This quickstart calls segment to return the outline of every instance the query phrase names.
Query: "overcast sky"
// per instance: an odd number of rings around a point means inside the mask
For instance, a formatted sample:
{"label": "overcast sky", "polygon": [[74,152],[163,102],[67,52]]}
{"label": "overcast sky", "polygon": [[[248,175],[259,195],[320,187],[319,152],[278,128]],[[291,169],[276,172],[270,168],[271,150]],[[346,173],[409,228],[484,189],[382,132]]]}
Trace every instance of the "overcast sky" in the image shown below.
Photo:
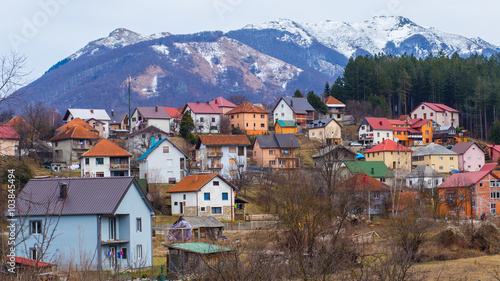
{"label": "overcast sky", "polygon": [[169,32],[174,34],[191,33],[208,30],[218,30],[227,31],[240,28],[250,23],[258,24],[264,22],[284,18],[300,22],[316,22],[326,20],[353,22],[360,22],[380,15],[403,16],[424,27],[434,27],[439,30],[469,37],[480,37],[493,44],[500,45],[500,15],[500,1],[496,0],[470,1],[452,0],[415,1],[405,0],[310,0],[306,1],[288,0],[143,0],[85,0],[24,0],[20,1],[3,1],[0,22],[0,55],[15,50],[26,56],[28,69],[32,71],[32,79],[39,77],[54,64],[75,52],[89,42],[106,36],[115,29],[121,27],[143,34]]}

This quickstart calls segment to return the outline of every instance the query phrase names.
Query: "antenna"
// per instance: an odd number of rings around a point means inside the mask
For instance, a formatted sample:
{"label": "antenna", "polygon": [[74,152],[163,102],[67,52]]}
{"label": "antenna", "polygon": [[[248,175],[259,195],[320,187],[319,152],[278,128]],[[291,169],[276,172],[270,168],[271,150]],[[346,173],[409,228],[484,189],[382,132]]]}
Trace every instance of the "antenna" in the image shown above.
{"label": "antenna", "polygon": [[131,90],[130,92],[131,84],[131,77],[129,76],[127,77],[128,87],[128,96],[129,100],[128,104],[129,106],[128,121],[129,131],[131,130]]}

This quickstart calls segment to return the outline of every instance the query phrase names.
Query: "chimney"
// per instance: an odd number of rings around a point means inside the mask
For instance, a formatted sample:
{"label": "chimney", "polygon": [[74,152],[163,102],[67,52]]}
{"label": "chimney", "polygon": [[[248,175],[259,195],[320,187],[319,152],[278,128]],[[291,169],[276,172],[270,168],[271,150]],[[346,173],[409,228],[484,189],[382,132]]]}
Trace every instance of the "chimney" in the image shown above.
{"label": "chimney", "polygon": [[63,200],[67,198],[67,183],[65,182],[60,182],[59,185],[59,199]]}
{"label": "chimney", "polygon": [[379,121],[379,124],[382,125],[382,121]]}
{"label": "chimney", "polygon": [[214,101],[215,104],[218,104],[218,102],[216,98]]}
{"label": "chimney", "polygon": [[111,113],[112,118],[114,115],[114,110],[112,108]]}
{"label": "chimney", "polygon": [[92,110],[91,108],[90,111],[93,115],[94,111],[93,108]]}
{"label": "chimney", "polygon": [[293,106],[293,100],[290,100],[290,104],[292,108]]}
{"label": "chimney", "polygon": [[156,104],[155,108],[155,112],[158,112],[158,106]]}
{"label": "chimney", "polygon": [[374,175],[374,168],[372,166],[371,170],[371,174]]}
{"label": "chimney", "polygon": [[155,143],[155,139],[154,134],[152,131],[151,140],[151,144],[149,145],[153,146]]}
{"label": "chimney", "polygon": [[200,102],[198,101],[195,103],[200,104]]}

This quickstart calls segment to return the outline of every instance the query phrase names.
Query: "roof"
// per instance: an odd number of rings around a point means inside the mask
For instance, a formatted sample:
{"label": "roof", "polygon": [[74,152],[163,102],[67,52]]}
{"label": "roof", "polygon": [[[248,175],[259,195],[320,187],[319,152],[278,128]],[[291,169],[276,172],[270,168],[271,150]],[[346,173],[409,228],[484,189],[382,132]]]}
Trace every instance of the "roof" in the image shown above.
{"label": "roof", "polygon": [[500,152],[500,145],[487,145],[488,148],[491,149],[495,150],[499,152]]}
{"label": "roof", "polygon": [[110,125],[115,124],[120,124],[128,114],[127,112],[116,112],[112,111],[110,118],[110,122],[109,123]]}
{"label": "roof", "polygon": [[442,104],[434,103],[422,102],[420,105],[415,108],[412,112],[419,108],[422,105],[424,105],[428,107],[437,112],[443,112],[447,111],[450,112],[454,112],[459,113],[459,111],[446,105]]}
{"label": "roof", "polygon": [[409,115],[400,115],[399,120],[404,121],[406,121],[409,117]]}
{"label": "roof", "polygon": [[479,171],[492,171],[496,168],[498,164],[496,163],[486,163],[488,164],[484,164]]}
{"label": "roof", "polygon": [[64,116],[63,120],[67,120],[70,114],[75,118],[79,118],[83,120],[94,118],[97,120],[105,120],[109,121],[110,119],[109,115],[107,113],[104,109],[70,109],[72,108],[68,109]]}
{"label": "roof", "polygon": [[88,130],[94,130],[94,128],[88,124],[88,123],[83,120],[79,118],[74,118],[74,119],[67,123],[56,129],[56,131],[64,131],[76,125],[78,125]]}
{"label": "roof", "polygon": [[373,147],[364,153],[380,152],[387,151],[395,151],[408,152],[412,152],[412,150],[404,146],[389,139],[385,139],[384,141]]}
{"label": "roof", "polygon": [[[38,215],[89,215],[94,214],[113,215],[131,186],[135,185],[144,201],[153,214],[153,209],[142,191],[133,177],[90,177],[88,178],[61,178],[33,179],[28,182],[17,197],[16,205],[18,214],[31,216]],[[67,185],[67,196],[65,200],[59,200],[59,186],[64,183]]]}
{"label": "roof", "polygon": [[311,123],[307,125],[308,127],[308,129],[320,128],[324,128],[325,127],[333,121],[339,125],[339,127],[343,127],[333,118],[329,118],[327,119],[320,119],[312,121]]}
{"label": "roof", "polygon": [[153,151],[161,144],[165,141],[168,141],[173,147],[179,151],[187,158],[189,157],[180,149],[173,143],[168,139],[165,138],[157,141],[142,155],[138,158],[136,162],[138,162],[146,159],[152,151]]}
{"label": "roof", "polygon": [[484,151],[477,143],[473,142],[467,142],[463,143],[458,143],[453,146],[450,150],[455,152],[459,154],[463,154],[468,150],[474,145],[477,147],[484,153]]}
{"label": "roof", "polygon": [[10,124],[1,124],[0,127],[0,139],[20,139],[19,135],[17,133],[14,129]]}
{"label": "roof", "polygon": [[199,149],[200,145],[203,144],[206,146],[234,146],[243,145],[247,146],[251,144],[246,135],[200,135],[197,142],[196,147],[196,149]]}
{"label": "roof", "polygon": [[171,118],[182,118],[182,116],[180,112],[179,112],[177,108],[167,107],[163,107],[168,114]]}
{"label": "roof", "polygon": [[354,174],[359,173],[364,173],[372,177],[381,178],[394,177],[393,173],[390,171],[383,161],[344,161],[344,163],[349,170]]}
{"label": "roof", "polygon": [[268,114],[269,112],[259,107],[254,105],[247,101],[245,101],[245,102],[239,105],[228,112],[226,114],[228,115],[242,113],[249,113],[264,114]]}
{"label": "roof", "polygon": [[211,180],[216,177],[217,177],[225,182],[233,188],[235,187],[217,174],[198,174],[196,175],[191,175],[184,178],[168,190],[167,192],[171,193],[180,192],[192,192],[197,191],[205,185]]}
{"label": "roof", "polygon": [[237,107],[235,104],[227,100],[222,97],[218,97],[216,98],[210,102],[209,103],[214,106],[221,107],[228,107],[233,108]]}
{"label": "roof", "polygon": [[364,173],[359,173],[346,180],[347,185],[349,186],[353,186],[355,191],[389,191],[390,187],[386,184],[381,182],[374,178]]}
{"label": "roof", "polygon": [[81,156],[84,157],[107,156],[113,157],[114,156],[118,157],[119,156],[125,156],[123,157],[131,156],[131,154],[127,151],[114,143],[106,139],[101,139],[103,140],[98,141],[96,145],[95,145],[85,153]]}
{"label": "roof", "polygon": [[[391,124],[387,118],[371,117],[365,117],[365,119],[364,120],[370,125],[373,130],[394,130],[394,128]],[[364,123],[363,121],[362,124]]]}
{"label": "roof", "polygon": [[277,120],[276,123],[280,125],[279,126],[283,128],[284,127],[297,127],[297,123],[293,120]]}
{"label": "roof", "polygon": [[345,107],[345,104],[344,104],[335,98],[331,96],[328,96],[325,100],[324,102],[327,107]]}
{"label": "roof", "polygon": [[212,254],[216,253],[233,251],[235,250],[231,248],[218,245],[205,243],[201,242],[195,242],[191,243],[179,243],[169,244],[165,245],[166,247],[175,249],[188,252],[202,254]]}
{"label": "roof", "polygon": [[437,177],[442,178],[443,176],[436,171],[430,167],[426,165],[418,165],[417,167],[413,169],[407,177],[408,178],[426,178],[430,177],[434,178]]}
{"label": "roof", "polygon": [[186,103],[185,107],[184,107],[182,112],[184,112],[185,111],[188,106],[194,114],[222,114],[222,112],[219,108],[218,106],[207,103],[209,102],[205,103],[195,102],[197,103]]}
{"label": "roof", "polygon": [[128,137],[134,137],[132,136],[138,135],[144,133],[157,132],[168,135],[168,133],[154,126],[148,126],[148,127],[135,131],[129,134]]}
{"label": "roof", "polygon": [[49,140],[50,141],[55,141],[67,139],[99,139],[100,137],[96,134],[78,125],[76,125],[58,134]]}
{"label": "roof", "polygon": [[31,124],[30,126],[23,118],[19,116],[16,116],[14,117],[6,123],[14,127],[15,128],[21,128],[27,126],[25,127],[31,128]]}
{"label": "roof", "polygon": [[441,184],[438,188],[461,187],[468,187],[477,183],[487,175],[491,173],[488,171],[478,171],[478,172],[456,173],[454,174]]}
{"label": "roof", "polygon": [[431,143],[426,146],[413,153],[413,156],[437,155],[458,155],[457,153],[446,148],[441,145],[435,143]]}
{"label": "roof", "polygon": [[411,128],[419,128],[423,126],[429,122],[429,121],[433,121],[430,119],[426,119],[418,118],[416,119],[411,119],[407,121]]}
{"label": "roof", "polygon": [[158,106],[154,106],[156,107],[136,107],[136,109],[135,110],[139,112],[144,118],[149,119],[169,119],[171,118],[169,114],[167,112],[164,107]]}
{"label": "roof", "polygon": [[342,149],[355,156],[356,156],[356,153],[349,149],[341,145],[336,145],[332,146],[327,146],[321,149],[319,152],[312,156],[312,158],[314,158],[321,157],[330,152],[333,151]]}
{"label": "roof", "polygon": [[191,226],[195,228],[202,227],[223,227],[223,225],[220,221],[215,218],[210,216],[206,217],[191,217],[183,216],[182,218],[188,222]]}
{"label": "roof", "polygon": [[274,107],[273,110],[277,107],[280,101],[282,100],[292,109],[294,113],[299,114],[307,114],[308,111],[314,111],[314,108],[308,103],[307,98],[302,98],[286,97],[282,97]]}
{"label": "roof", "polygon": [[[34,260],[23,257],[22,257],[16,256],[18,257],[14,257],[14,262],[17,264],[28,266],[34,266],[36,261]],[[56,264],[48,263],[40,261],[39,260],[36,264],[36,267],[39,268],[56,266]],[[7,261],[11,261],[10,258],[11,257],[5,257],[6,262]]]}
{"label": "roof", "polygon": [[276,134],[272,135],[258,135],[256,138],[256,142],[258,142],[260,147],[264,149],[269,148],[300,148],[300,145],[295,135],[296,134]]}

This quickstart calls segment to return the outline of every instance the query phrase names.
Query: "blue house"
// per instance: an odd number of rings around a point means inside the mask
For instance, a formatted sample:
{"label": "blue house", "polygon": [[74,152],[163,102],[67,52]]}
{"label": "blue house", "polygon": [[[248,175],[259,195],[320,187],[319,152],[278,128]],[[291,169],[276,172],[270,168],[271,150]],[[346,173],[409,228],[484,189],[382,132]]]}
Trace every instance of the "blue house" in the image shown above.
{"label": "blue house", "polygon": [[81,270],[103,270],[132,268],[152,266],[153,262],[152,243],[152,223],[153,209],[134,177],[107,177],[103,178],[58,178],[30,180],[17,197],[15,216],[17,229],[15,255],[39,261],[55,263],[60,267],[74,266]]}

